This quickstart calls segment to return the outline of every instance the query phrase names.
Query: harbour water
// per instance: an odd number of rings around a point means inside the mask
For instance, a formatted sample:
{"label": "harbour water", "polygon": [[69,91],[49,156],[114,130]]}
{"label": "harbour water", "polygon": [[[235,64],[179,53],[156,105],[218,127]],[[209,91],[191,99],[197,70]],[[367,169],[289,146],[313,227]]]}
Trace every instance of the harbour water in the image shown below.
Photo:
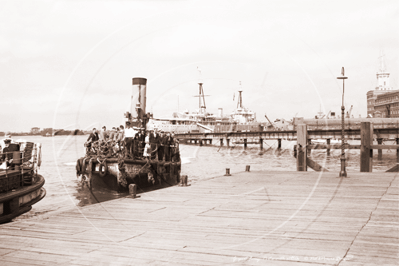
{"label": "harbour water", "polygon": [[[42,143],[42,164],[39,172],[46,180],[45,187],[47,191],[46,197],[38,203],[34,205],[31,211],[16,219],[26,219],[46,213],[75,206],[84,206],[122,197],[128,194],[114,192],[105,188],[96,188],[91,191],[86,187],[81,187],[78,182],[75,169],[76,160],[84,155],[84,143],[88,136],[58,136],[52,137],[30,136],[19,137],[15,136],[13,138]],[[293,155],[293,146],[297,143],[293,141],[282,141],[282,150],[277,150],[277,141],[265,141],[263,152],[261,152],[258,145],[249,145],[245,151],[242,145],[231,146],[230,148],[216,146],[208,146],[180,145],[182,161],[182,174],[188,175],[191,185],[200,180],[225,174],[226,168],[230,168],[230,174],[244,171],[246,165],[250,165],[251,171],[296,171],[296,160]],[[340,150],[332,150],[330,156],[326,156],[325,150],[313,150],[310,156],[317,162],[329,170],[339,172],[340,166]],[[383,172],[396,164],[396,150],[383,150],[383,159],[378,162],[376,150],[374,153],[373,172]],[[360,150],[347,150],[347,166],[348,176],[353,172],[360,172]],[[384,144],[394,144],[389,142]]]}

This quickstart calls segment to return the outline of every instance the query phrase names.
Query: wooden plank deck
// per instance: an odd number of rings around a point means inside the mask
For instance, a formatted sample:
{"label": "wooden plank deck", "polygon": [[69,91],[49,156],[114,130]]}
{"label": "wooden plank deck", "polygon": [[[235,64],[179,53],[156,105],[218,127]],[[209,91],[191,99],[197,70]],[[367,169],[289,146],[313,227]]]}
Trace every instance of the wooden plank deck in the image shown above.
{"label": "wooden plank deck", "polygon": [[173,187],[145,193],[134,199],[127,197],[85,207],[78,207],[16,222],[0,225],[0,265],[243,265],[398,265],[399,257],[399,181],[396,173],[348,173],[351,178],[336,178],[337,173],[295,172],[244,172],[228,176],[223,176],[201,181],[187,187]]}

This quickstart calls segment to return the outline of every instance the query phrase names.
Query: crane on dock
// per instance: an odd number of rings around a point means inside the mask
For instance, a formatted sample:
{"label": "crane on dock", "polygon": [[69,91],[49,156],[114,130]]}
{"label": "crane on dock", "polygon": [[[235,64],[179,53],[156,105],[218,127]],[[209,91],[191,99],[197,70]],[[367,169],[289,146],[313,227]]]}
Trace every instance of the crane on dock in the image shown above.
{"label": "crane on dock", "polygon": [[351,113],[353,109],[353,105],[352,104],[350,108],[348,112],[347,110],[346,117],[346,118],[350,118],[351,117]]}
{"label": "crane on dock", "polygon": [[274,124],[270,121],[266,114],[265,113],[265,117],[273,128],[275,128]]}

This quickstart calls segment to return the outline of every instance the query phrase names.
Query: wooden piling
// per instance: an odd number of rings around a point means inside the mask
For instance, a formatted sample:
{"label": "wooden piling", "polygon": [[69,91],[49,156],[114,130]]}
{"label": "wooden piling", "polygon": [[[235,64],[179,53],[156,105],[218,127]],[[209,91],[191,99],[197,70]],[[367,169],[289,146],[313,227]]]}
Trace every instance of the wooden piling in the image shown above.
{"label": "wooden piling", "polygon": [[199,141],[199,145],[202,146],[203,146],[203,140],[201,138]]}
{"label": "wooden piling", "polygon": [[261,137],[259,140],[260,146],[260,150],[263,150],[263,140]]}
{"label": "wooden piling", "polygon": [[244,150],[247,149],[247,139],[244,139]]}
{"label": "wooden piling", "polygon": [[280,139],[278,139],[278,149],[281,149],[282,146],[281,145],[282,140]]}
{"label": "wooden piling", "polygon": [[[382,149],[378,149],[378,160],[382,160]],[[382,138],[377,138],[377,141],[378,145],[382,145]]]}
{"label": "wooden piling", "polygon": [[220,145],[222,148],[223,144],[223,139],[220,139]]}
{"label": "wooden piling", "polygon": [[360,171],[363,172],[372,172],[372,159],[373,151],[371,148],[371,146],[373,138],[373,127],[371,123],[369,122],[361,122],[361,134],[360,165]]}
{"label": "wooden piling", "polygon": [[[396,153],[397,159],[398,164],[399,162],[399,149],[397,149]],[[399,145],[399,138],[396,138],[396,144]]]}
{"label": "wooden piling", "polygon": [[307,171],[307,164],[306,160],[307,156],[307,148],[306,150],[307,142],[307,125],[305,124],[301,124],[297,126],[297,171]]}
{"label": "wooden piling", "polygon": [[227,147],[229,147],[230,139],[226,139]]}
{"label": "wooden piling", "polygon": [[[330,150],[328,147],[327,152],[327,156],[330,156]],[[327,145],[330,145],[330,140],[332,139],[327,139]]]}

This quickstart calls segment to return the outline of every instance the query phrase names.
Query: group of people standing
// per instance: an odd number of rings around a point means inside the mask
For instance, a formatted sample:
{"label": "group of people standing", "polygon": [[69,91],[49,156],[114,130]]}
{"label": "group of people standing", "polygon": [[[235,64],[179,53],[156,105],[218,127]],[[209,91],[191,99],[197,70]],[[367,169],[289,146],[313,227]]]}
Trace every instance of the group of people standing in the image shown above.
{"label": "group of people standing", "polygon": [[139,159],[145,158],[153,160],[168,161],[178,162],[180,159],[178,140],[175,138],[173,133],[158,131],[156,127],[153,131],[144,132],[144,129],[133,127],[132,123],[126,122],[126,128],[122,125],[116,128],[115,127],[108,131],[104,125],[98,133],[95,127],[89,136],[85,145],[87,149],[87,154],[89,154],[92,149],[100,144],[104,145],[109,144],[110,148],[112,154],[124,153],[126,158]]}

